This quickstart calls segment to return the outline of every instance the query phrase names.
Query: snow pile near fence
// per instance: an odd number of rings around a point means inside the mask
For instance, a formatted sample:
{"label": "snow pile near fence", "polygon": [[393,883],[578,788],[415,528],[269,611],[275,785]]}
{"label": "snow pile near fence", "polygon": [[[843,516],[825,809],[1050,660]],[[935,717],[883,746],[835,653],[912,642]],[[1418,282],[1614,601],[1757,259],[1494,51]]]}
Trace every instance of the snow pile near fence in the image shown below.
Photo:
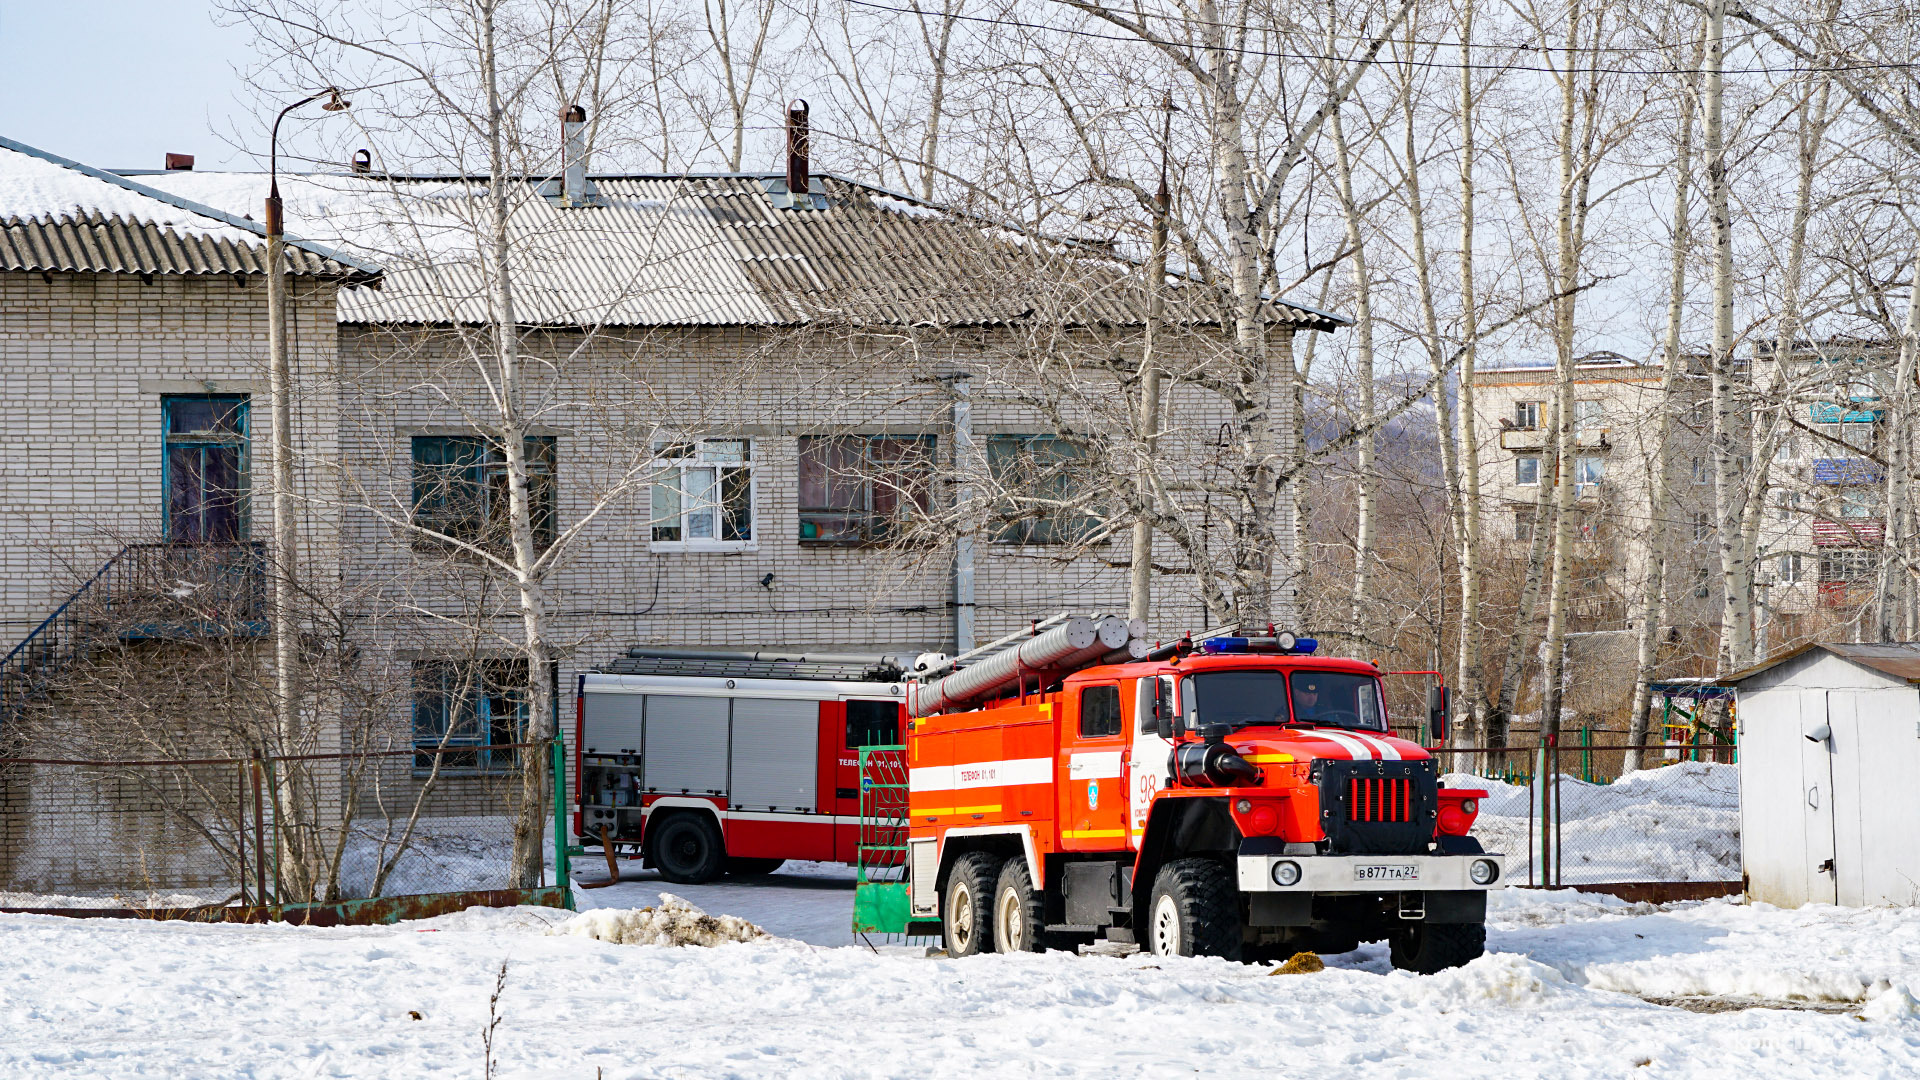
{"label": "snow pile near fence", "polygon": [[389,824],[372,818],[356,822],[341,859],[341,885],[344,895],[355,897],[371,896],[374,880],[383,863],[393,863],[378,894],[384,896],[504,889],[511,885],[512,819],[497,815],[423,817],[417,821],[403,851],[399,841],[407,833],[404,819]]}
{"label": "snow pile near fence", "polygon": [[601,909],[584,912],[548,931],[550,935],[579,936],[619,944],[679,946],[712,946],[761,940],[769,937],[763,929],[747,920],[731,915],[713,916],[672,893],[661,893],[659,906],[636,909]]}
{"label": "snow pile near fence", "polygon": [[[1705,762],[1684,762],[1630,773],[1609,784],[1590,784],[1563,774],[1559,783],[1561,880],[1566,884],[1624,881],[1727,881],[1741,878],[1737,765]],[[1488,850],[1508,854],[1508,880],[1525,881],[1529,872],[1530,788],[1464,774],[1450,774],[1444,778],[1449,787],[1477,787],[1487,790],[1473,832]]]}

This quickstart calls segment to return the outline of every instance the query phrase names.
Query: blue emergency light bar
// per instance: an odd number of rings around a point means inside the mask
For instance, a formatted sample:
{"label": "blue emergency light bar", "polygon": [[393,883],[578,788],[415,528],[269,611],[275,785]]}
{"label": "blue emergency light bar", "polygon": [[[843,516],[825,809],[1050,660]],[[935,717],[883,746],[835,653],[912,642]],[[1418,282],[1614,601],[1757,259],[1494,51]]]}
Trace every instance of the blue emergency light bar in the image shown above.
{"label": "blue emergency light bar", "polygon": [[1203,652],[1213,654],[1256,653],[1273,653],[1303,655],[1310,655],[1317,651],[1317,639],[1299,638],[1290,635],[1253,637],[1237,636],[1209,638],[1199,644]]}

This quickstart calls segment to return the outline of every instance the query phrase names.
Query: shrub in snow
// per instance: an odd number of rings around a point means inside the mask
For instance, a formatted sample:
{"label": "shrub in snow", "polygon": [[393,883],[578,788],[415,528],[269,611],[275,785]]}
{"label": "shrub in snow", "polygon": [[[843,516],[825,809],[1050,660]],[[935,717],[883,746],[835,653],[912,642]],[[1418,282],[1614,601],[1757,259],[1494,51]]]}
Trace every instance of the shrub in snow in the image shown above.
{"label": "shrub in snow", "polygon": [[769,936],[761,927],[738,917],[729,915],[713,916],[676,895],[662,892],[659,906],[637,909],[601,909],[584,912],[549,930],[550,935],[582,936],[618,944],[681,946],[686,945],[709,946],[762,939]]}

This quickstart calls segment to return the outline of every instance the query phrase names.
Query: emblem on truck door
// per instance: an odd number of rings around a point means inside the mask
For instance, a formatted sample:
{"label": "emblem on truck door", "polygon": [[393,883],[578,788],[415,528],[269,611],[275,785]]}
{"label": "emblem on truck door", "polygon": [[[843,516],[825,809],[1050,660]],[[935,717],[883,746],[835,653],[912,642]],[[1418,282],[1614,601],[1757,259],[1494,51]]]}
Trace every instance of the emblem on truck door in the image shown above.
{"label": "emblem on truck door", "polygon": [[1089,780],[1087,787],[1087,801],[1089,810],[1097,809],[1099,799],[1098,780]]}

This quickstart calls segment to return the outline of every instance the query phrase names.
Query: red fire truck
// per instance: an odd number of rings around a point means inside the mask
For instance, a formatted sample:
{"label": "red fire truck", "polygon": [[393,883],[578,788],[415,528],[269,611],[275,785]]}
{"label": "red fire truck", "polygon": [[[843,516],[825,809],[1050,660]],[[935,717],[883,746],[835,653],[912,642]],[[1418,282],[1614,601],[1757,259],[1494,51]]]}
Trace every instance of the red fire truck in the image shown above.
{"label": "red fire truck", "polygon": [[788,859],[853,862],[859,822],[858,748],[898,743],[906,687],[899,679],[910,657],[661,648],[631,650],[626,658],[579,677],[576,714],[574,834],[584,843],[639,856],[671,883],[701,883],[724,874],[767,874]]}
{"label": "red fire truck", "polygon": [[[907,739],[909,917],[919,928],[939,927],[950,955],[1037,950],[1105,939],[1139,944],[1159,954],[1264,959],[1300,951],[1336,952],[1386,938],[1396,967],[1427,972],[1466,962],[1483,952],[1486,891],[1502,882],[1505,861],[1468,835],[1483,791],[1442,786],[1432,757],[1419,744],[1391,735],[1378,667],[1360,661],[1316,657],[1313,642],[1282,634],[1220,636],[1125,656],[1070,637],[1071,621],[971,668],[911,687]],[[1444,738],[1444,694],[1429,700],[1436,740]]]}

